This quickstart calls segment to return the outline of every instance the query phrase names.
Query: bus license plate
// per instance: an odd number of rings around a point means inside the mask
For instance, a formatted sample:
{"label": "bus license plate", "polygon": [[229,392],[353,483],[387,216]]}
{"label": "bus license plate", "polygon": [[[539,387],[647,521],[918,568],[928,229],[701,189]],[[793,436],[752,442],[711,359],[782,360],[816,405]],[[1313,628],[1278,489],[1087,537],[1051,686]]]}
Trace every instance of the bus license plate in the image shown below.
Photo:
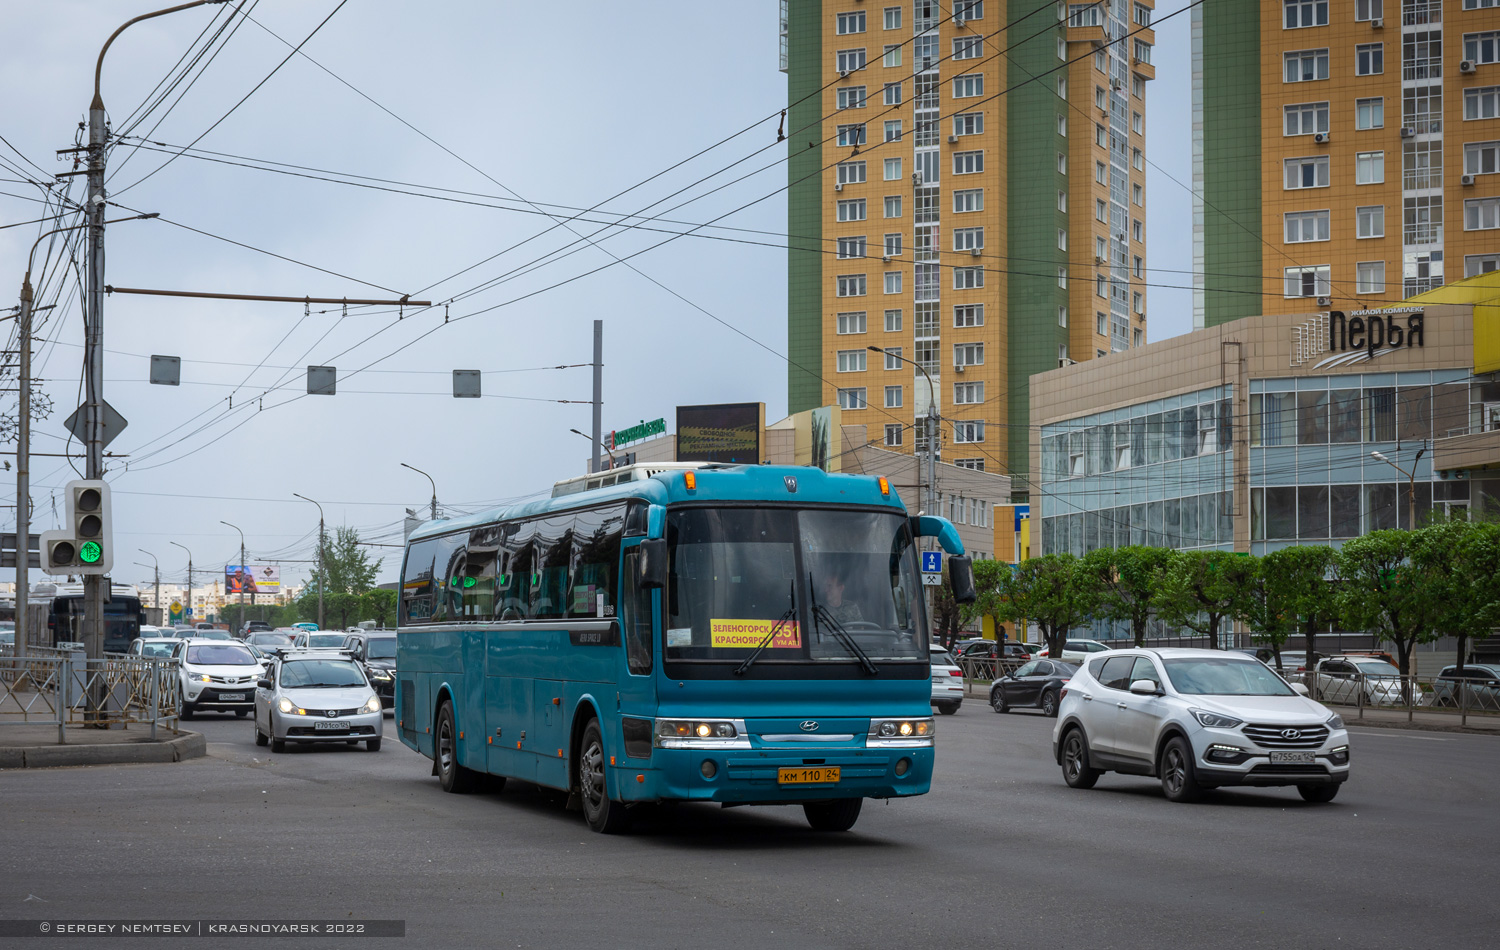
{"label": "bus license plate", "polygon": [[840,782],[840,767],[793,767],[793,768],[778,768],[778,784],[785,785],[816,784],[831,784]]}
{"label": "bus license plate", "polygon": [[1288,752],[1270,752],[1270,760],[1272,764],[1315,764],[1314,752],[1309,751],[1303,752],[1286,751]]}
{"label": "bus license plate", "polygon": [[319,721],[314,724],[315,731],[336,731],[345,732],[349,730],[350,726],[349,722],[345,721]]}

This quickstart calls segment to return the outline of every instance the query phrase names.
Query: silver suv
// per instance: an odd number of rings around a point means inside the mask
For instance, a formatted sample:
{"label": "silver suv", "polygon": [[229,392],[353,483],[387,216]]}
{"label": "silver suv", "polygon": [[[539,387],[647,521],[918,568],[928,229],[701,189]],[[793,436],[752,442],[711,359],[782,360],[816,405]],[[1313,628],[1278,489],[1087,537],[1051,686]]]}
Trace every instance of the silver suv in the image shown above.
{"label": "silver suv", "polygon": [[1204,790],[1222,786],[1294,786],[1308,802],[1330,802],[1349,775],[1349,740],[1340,716],[1306,697],[1306,687],[1289,685],[1262,663],[1242,654],[1222,651],[1178,649],[1129,649],[1091,658],[1064,687],[1053,739],[1054,756],[1071,788],[1091,788],[1105,771],[1158,777],[1169,801],[1196,801]]}

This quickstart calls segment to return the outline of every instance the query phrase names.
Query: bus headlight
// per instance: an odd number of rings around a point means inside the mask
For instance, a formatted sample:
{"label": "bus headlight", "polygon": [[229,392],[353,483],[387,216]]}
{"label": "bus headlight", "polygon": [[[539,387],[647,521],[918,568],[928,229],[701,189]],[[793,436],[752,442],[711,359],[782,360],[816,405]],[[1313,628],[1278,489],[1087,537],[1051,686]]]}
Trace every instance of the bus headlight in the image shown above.
{"label": "bus headlight", "polygon": [[866,745],[875,748],[903,748],[930,747],[934,746],[935,724],[931,718],[871,719]]}
{"label": "bus headlight", "polygon": [[750,745],[745,723],[741,720],[711,719],[657,719],[655,725],[653,745],[658,748],[679,749],[750,749]]}

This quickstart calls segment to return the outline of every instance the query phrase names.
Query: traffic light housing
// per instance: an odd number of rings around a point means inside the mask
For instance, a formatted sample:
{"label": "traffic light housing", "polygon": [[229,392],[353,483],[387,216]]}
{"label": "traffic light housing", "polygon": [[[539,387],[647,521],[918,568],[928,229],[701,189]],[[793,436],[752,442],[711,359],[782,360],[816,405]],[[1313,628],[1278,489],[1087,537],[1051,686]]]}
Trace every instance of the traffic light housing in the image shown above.
{"label": "traffic light housing", "polygon": [[43,572],[53,574],[105,575],[111,571],[113,556],[110,496],[109,486],[102,480],[84,479],[71,481],[65,486],[66,506],[66,525],[63,529],[43,532],[39,536]]}

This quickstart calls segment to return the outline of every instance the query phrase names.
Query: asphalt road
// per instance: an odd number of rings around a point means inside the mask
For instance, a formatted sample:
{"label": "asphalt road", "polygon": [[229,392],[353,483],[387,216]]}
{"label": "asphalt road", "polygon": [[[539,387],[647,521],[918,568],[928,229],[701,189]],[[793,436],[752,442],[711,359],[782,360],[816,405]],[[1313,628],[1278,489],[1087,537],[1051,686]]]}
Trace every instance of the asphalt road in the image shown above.
{"label": "asphalt road", "polygon": [[[1092,791],[1069,790],[1049,757],[1051,721],[1025,712],[1002,716],[971,700],[955,717],[940,717],[938,773],[930,796],[891,804],[869,802],[852,833],[811,833],[797,808],[670,807],[653,811],[626,837],[597,836],[553,793],[513,782],[498,794],[445,795],[430,774],[430,763],[390,738],[379,754],[340,746],[274,755],[253,745],[248,721],[204,715],[192,726],[208,735],[209,757],[176,764],[0,772],[4,836],[0,872],[0,918],[405,919],[405,939],[235,938],[233,946],[466,947],[952,947],[1177,947],[1458,948],[1494,946],[1499,924],[1494,796],[1500,785],[1500,738],[1356,728],[1354,777],[1331,805],[1307,805],[1291,790],[1218,791],[1201,805],[1170,805],[1151,779],[1108,776]],[[206,941],[133,938],[93,946],[222,945]],[[81,946],[100,938],[51,938],[10,942],[17,947]]]}

